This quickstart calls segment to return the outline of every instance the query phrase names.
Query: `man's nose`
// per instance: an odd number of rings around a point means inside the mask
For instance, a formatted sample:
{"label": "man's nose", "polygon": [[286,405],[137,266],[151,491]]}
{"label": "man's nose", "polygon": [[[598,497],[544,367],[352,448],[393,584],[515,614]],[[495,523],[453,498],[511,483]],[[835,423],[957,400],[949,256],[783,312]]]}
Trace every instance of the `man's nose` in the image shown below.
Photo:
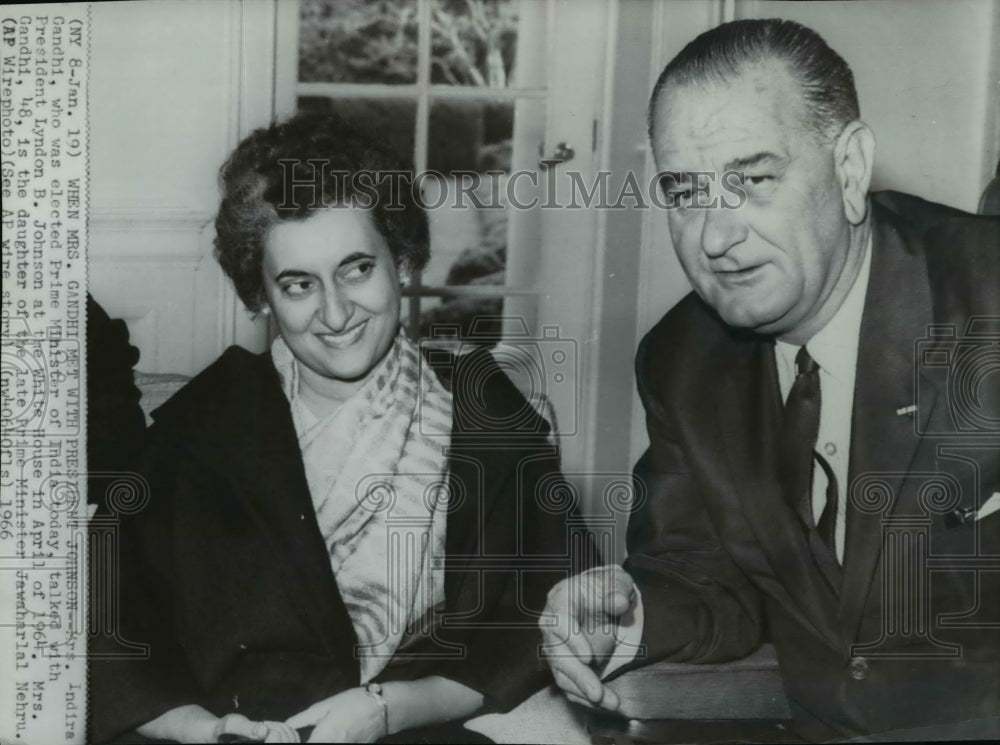
{"label": "man's nose", "polygon": [[733,247],[746,239],[747,228],[737,209],[727,209],[720,206],[705,208],[705,214],[701,238],[702,247],[705,254],[710,258],[717,258],[723,255]]}
{"label": "man's nose", "polygon": [[353,304],[345,291],[334,284],[324,289],[323,304],[321,311],[324,324],[333,331],[342,331],[353,313]]}

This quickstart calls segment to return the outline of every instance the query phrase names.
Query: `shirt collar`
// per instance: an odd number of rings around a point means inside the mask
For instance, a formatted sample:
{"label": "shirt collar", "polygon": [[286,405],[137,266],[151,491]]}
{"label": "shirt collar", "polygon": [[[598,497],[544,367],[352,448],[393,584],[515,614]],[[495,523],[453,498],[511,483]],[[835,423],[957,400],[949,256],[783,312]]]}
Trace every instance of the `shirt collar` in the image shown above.
{"label": "shirt collar", "polygon": [[[810,355],[823,370],[836,379],[843,381],[853,380],[857,356],[857,350],[861,323],[867,291],[871,265],[872,239],[869,235],[861,268],[846,298],[829,322],[807,342]],[[776,351],[791,363],[794,371],[794,359],[800,347],[776,339]]]}

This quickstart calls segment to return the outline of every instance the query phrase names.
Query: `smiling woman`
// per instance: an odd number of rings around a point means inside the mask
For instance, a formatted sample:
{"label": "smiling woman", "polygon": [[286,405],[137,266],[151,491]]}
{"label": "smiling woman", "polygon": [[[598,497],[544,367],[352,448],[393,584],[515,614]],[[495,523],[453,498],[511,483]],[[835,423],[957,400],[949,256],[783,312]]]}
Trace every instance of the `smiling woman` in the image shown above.
{"label": "smiling woman", "polygon": [[137,737],[200,743],[233,737],[257,741],[374,741],[399,733],[403,741],[475,741],[476,735],[456,724],[485,708],[508,709],[539,687],[537,617],[553,582],[590,562],[590,536],[570,535],[568,509],[553,509],[550,495],[566,491],[547,424],[532,409],[484,348],[458,358],[440,351],[426,355],[400,329],[401,279],[424,266],[429,255],[427,217],[407,193],[366,192],[365,208],[350,190],[355,178],[308,179],[314,173],[400,172],[400,163],[332,117],[300,117],[256,132],[239,145],[222,170],[223,198],[217,219],[216,255],[249,310],[272,315],[278,332],[269,353],[255,355],[234,346],[157,411],[140,471],[150,484],[150,506],[121,523],[122,635],[149,643],[149,660],[126,660],[92,649],[92,740]]}
{"label": "smiling woman", "polygon": [[263,263],[264,291],[279,332],[300,365],[302,387],[320,399],[345,400],[363,385],[365,377],[386,354],[398,333],[400,316],[400,286],[397,266],[385,239],[375,229],[366,211],[354,207],[327,208],[304,221],[278,224],[266,237]]}

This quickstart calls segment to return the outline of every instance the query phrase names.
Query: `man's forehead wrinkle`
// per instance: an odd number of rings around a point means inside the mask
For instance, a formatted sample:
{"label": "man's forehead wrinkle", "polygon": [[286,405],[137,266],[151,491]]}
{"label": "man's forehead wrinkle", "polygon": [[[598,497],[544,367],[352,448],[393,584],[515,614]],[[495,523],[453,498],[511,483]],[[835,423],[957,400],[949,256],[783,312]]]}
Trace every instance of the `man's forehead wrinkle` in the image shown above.
{"label": "man's forehead wrinkle", "polygon": [[746,128],[741,121],[733,119],[729,114],[733,103],[724,96],[710,96],[702,99],[707,104],[695,111],[691,119],[686,135],[693,140],[700,141],[707,144],[718,140],[720,134],[725,134],[729,138],[744,132]]}
{"label": "man's forehead wrinkle", "polygon": [[[681,83],[665,90],[659,106],[660,138],[658,152],[665,156],[669,154],[704,162],[706,155],[712,150],[711,157],[729,161],[767,151],[787,155],[790,142],[808,131],[806,106],[799,81],[782,61],[772,60],[744,66],[737,75],[725,78]],[[712,163],[718,169],[723,163]]]}
{"label": "man's forehead wrinkle", "polygon": [[676,134],[664,130],[655,153],[662,159],[661,166],[674,171],[692,171],[710,169],[723,169],[731,162],[756,156],[764,152],[774,153],[780,157],[786,152],[780,138],[771,137],[771,128],[762,128],[753,124],[761,120],[728,119],[713,114],[681,126]]}

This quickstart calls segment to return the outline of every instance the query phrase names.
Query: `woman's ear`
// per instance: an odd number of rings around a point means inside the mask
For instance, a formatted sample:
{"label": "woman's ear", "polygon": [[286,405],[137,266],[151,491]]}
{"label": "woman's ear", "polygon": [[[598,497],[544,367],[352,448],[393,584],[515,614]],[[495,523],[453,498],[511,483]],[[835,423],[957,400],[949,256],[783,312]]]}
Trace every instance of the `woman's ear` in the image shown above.
{"label": "woman's ear", "polygon": [[412,273],[406,262],[402,262],[397,265],[397,269],[400,285],[405,286],[410,284],[412,277]]}
{"label": "woman's ear", "polygon": [[866,219],[868,204],[867,198],[872,176],[875,147],[874,135],[868,126],[859,120],[854,120],[847,125],[838,138],[834,148],[835,168],[837,179],[842,191],[843,204],[846,216],[853,225],[858,225]]}

